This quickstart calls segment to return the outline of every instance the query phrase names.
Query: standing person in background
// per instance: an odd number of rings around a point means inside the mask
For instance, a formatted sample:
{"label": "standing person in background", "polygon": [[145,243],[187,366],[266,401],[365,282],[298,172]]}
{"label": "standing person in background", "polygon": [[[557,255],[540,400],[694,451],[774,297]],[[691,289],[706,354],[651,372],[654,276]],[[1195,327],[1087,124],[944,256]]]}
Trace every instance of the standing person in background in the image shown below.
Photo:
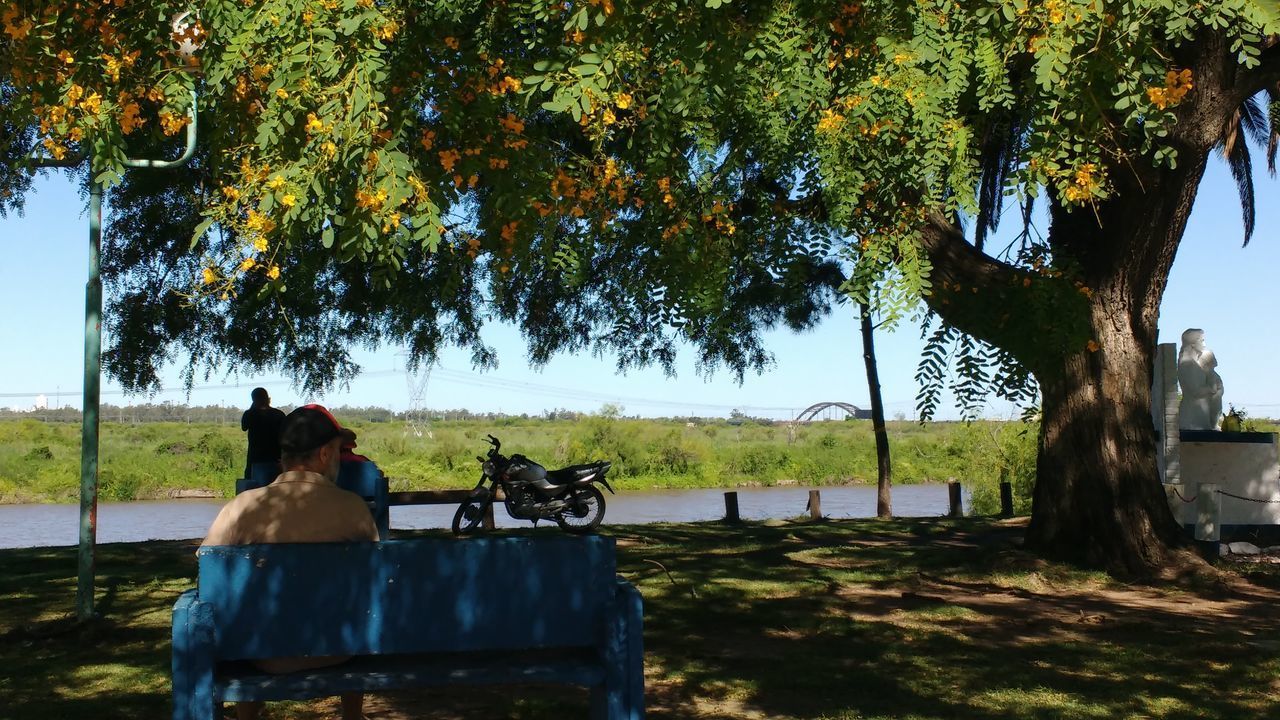
{"label": "standing person in background", "polygon": [[278,472],[281,455],[280,438],[286,416],[281,410],[271,407],[271,400],[266,388],[259,387],[253,389],[251,393],[252,406],[242,415],[242,431],[247,432],[247,456],[244,478],[252,478],[252,466],[256,463],[273,463],[278,467],[273,476]]}

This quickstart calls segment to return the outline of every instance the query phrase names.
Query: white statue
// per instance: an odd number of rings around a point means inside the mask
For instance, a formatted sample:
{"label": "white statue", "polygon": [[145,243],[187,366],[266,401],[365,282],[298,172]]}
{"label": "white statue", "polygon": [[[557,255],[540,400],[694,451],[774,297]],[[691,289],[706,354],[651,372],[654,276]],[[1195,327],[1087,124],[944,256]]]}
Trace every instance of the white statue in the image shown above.
{"label": "white statue", "polygon": [[1200,356],[1200,364],[1206,374],[1206,387],[1208,391],[1208,410],[1213,429],[1217,429],[1223,416],[1222,411],[1222,401],[1224,389],[1222,379],[1215,369],[1218,364],[1213,351],[1206,348]]}
{"label": "white statue", "polygon": [[1181,394],[1178,428],[1182,430],[1216,430],[1221,417],[1223,386],[1221,378],[1214,369],[1217,365],[1216,356],[1205,347],[1203,330],[1196,328],[1184,330],[1178,361],[1178,378]]}

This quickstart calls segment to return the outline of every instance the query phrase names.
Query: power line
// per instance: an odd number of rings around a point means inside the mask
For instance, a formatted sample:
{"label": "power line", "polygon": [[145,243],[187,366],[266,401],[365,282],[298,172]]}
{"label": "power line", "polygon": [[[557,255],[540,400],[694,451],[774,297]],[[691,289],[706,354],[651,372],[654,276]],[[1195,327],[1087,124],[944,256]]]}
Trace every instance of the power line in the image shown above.
{"label": "power line", "polygon": [[[762,406],[739,404],[728,404],[661,399],[596,391],[483,375],[446,368],[437,364],[431,373],[436,380],[465,386],[514,391],[564,400],[576,400],[592,402],[616,402],[636,406],[684,410],[753,412],[758,413],[786,413],[788,417],[794,414],[795,406]],[[184,387],[161,387],[154,394],[181,392],[187,393],[233,389],[247,387],[245,383],[212,383]],[[395,376],[402,375],[402,371],[393,369],[362,372],[359,379]],[[55,394],[48,392],[0,392],[0,398],[23,398]],[[286,378],[258,379],[253,384],[262,385],[290,384]],[[914,401],[886,401],[885,406],[914,406]],[[102,390],[103,396],[123,396],[130,394],[122,390]]]}

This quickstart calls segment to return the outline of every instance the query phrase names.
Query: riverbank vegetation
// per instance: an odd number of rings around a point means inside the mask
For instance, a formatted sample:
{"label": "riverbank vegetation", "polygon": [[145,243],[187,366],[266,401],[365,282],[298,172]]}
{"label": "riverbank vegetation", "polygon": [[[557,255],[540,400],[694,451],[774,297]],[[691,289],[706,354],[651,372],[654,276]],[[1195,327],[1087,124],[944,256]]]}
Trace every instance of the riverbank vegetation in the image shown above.
{"label": "riverbank vegetation", "polygon": [[[1130,718],[1260,719],[1280,716],[1275,680],[1280,674],[1279,566],[1241,565],[1248,572],[1208,571],[1194,578],[1132,586],[1098,573],[1036,559],[1019,549],[1024,527],[1019,521],[935,520],[746,523],[732,528],[716,523],[616,527],[620,571],[644,596],[647,700],[650,718],[880,720]],[[192,542],[101,545],[98,561],[98,619],[83,629],[74,626],[75,548],[0,549],[0,682],[6,719],[100,720],[166,717],[169,712],[170,609],[180,592],[196,583]],[[585,693],[529,688],[492,690],[468,688],[371,695],[365,711],[377,720],[440,720],[469,717],[544,719],[587,716]],[[313,720],[337,715],[331,700],[272,706],[269,719]]]}
{"label": "riverbank vegetation", "polygon": [[[875,483],[876,473],[874,442],[869,421],[831,421],[792,426],[738,418],[732,420],[634,419],[608,413],[564,419],[508,417],[439,421],[414,426],[398,421],[374,422],[364,413],[338,417],[358,432],[359,451],[374,459],[391,479],[392,490],[471,487],[477,476],[475,456],[487,450],[485,435],[491,433],[502,439],[504,452],[523,454],[551,467],[602,459],[614,461],[610,479],[620,491],[646,489]],[[183,490],[205,490],[228,497],[243,469],[245,440],[237,422],[105,422],[101,431],[101,499],[111,501],[165,498]],[[1036,426],[1019,422],[933,423],[925,425],[905,421],[889,423],[895,482],[904,484],[961,480],[972,492],[977,512],[992,512],[998,505],[997,483],[1007,479],[1015,484],[1019,512],[1027,512],[1034,467]],[[0,421],[0,503],[73,502],[78,496],[80,424],[29,419]]]}

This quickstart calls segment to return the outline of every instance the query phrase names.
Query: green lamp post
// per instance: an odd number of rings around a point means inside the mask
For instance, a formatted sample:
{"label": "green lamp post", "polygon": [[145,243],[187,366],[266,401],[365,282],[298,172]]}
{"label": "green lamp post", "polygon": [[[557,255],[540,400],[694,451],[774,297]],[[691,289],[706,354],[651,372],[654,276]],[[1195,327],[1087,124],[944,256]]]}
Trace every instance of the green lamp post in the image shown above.
{"label": "green lamp post", "polygon": [[[99,433],[102,285],[100,271],[101,231],[103,184],[91,177],[89,200],[89,245],[85,311],[79,534],[76,612],[79,621],[89,620],[94,614],[95,555],[99,469]],[[184,166],[194,154],[198,129],[197,95],[193,89],[184,151],[177,159],[169,160],[126,158],[125,167],[161,169]],[[203,32],[194,12],[182,12],[172,18],[173,37],[181,55],[189,57],[200,48]],[[33,164],[42,167],[74,167],[90,157],[86,152],[61,161],[37,156]]]}

